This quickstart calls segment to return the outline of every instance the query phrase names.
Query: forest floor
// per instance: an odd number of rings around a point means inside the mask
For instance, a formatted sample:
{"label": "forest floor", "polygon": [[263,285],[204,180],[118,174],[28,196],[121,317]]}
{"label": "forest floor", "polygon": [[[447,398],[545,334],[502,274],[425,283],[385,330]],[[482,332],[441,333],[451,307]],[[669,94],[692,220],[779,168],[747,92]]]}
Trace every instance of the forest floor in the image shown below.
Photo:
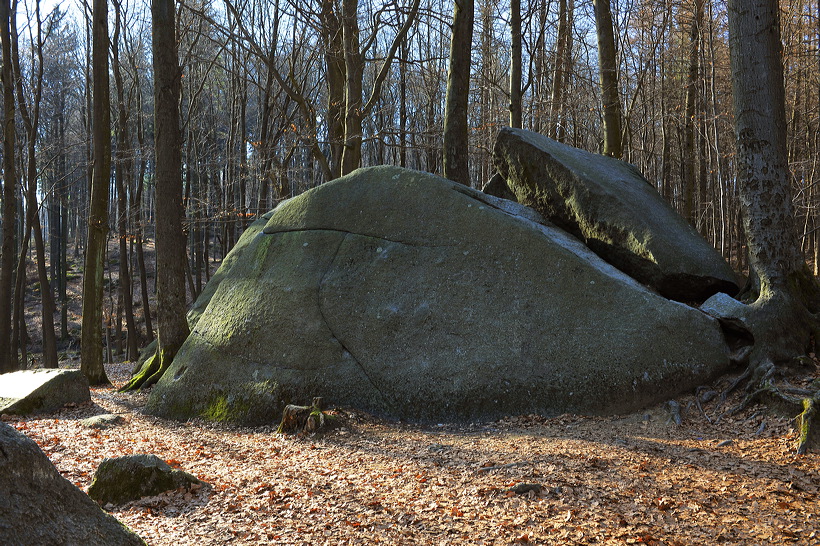
{"label": "forest floor", "polygon": [[[682,423],[677,426],[664,406],[619,417],[522,416],[489,423],[423,426],[381,420],[358,412],[348,412],[348,426],[315,436],[285,436],[275,433],[277,422],[261,428],[237,428],[201,421],[173,422],[143,414],[146,392],[120,394],[113,388],[93,388],[91,404],[33,417],[1,417],[39,443],[63,475],[86,491],[103,458],[138,453],[154,454],[208,483],[196,491],[170,493],[106,509],[152,545],[283,544],[646,544],[655,545],[820,543],[820,447],[804,456],[795,455],[796,436],[790,414],[778,415],[759,405],[717,420],[717,416],[741,400],[737,392],[719,407],[717,398],[699,410],[692,396],[678,398]],[[81,265],[75,258],[70,278],[69,339],[60,345],[61,367],[78,367]],[[34,264],[29,265],[30,291],[26,316],[32,341],[29,363],[37,368],[40,332]],[[125,416],[123,425],[100,431],[82,427],[80,419],[109,411]],[[112,272],[106,271],[106,313],[116,315],[117,249],[111,242]],[[133,363],[107,364],[108,376],[116,387],[128,381]],[[820,376],[816,368],[791,381],[805,384]],[[149,282],[152,286],[153,246],[148,244]],[[711,387],[717,392],[727,388],[726,378]],[[142,310],[137,309],[138,326],[143,331]]]}
{"label": "forest floor", "polygon": [[[382,420],[352,411],[346,427],[313,436],[276,434],[276,423],[260,428],[229,427],[198,420],[177,423],[143,414],[147,393],[118,394],[113,388],[93,388],[92,403],[37,417],[2,417],[38,443],[65,477],[86,491],[102,458],[138,453],[154,454],[208,483],[197,490],[173,492],[106,509],[153,545],[280,544],[650,544],[655,545],[820,543],[820,454],[796,455],[792,421],[757,405],[716,422],[717,399],[704,407],[712,422],[694,405],[694,396],[680,398],[682,425],[676,425],[663,405],[634,415],[602,418],[566,415],[554,418],[523,416],[487,423],[422,426]],[[101,431],[82,427],[80,419],[109,411],[125,416],[124,425]],[[133,364],[108,364],[109,377],[117,387],[127,381]],[[729,408],[740,399],[734,394],[721,407]],[[727,386],[725,378],[715,389]]]}

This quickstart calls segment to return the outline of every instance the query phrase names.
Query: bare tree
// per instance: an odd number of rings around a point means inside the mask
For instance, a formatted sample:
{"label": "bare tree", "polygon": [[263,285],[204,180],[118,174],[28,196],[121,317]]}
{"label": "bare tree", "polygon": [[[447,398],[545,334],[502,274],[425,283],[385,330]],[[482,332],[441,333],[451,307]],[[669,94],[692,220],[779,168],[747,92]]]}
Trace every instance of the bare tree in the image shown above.
{"label": "bare tree", "polygon": [[455,0],[450,53],[450,62],[448,74],[444,121],[443,163],[444,176],[449,179],[470,186],[469,157],[468,112],[469,101],[472,41],[474,18],[474,0]]}
{"label": "bare tree", "polygon": [[156,207],[158,220],[156,224],[157,268],[157,294],[158,344],[156,352],[151,358],[123,389],[135,389],[153,384],[165,373],[179,349],[189,334],[186,312],[185,268],[186,262],[186,239],[182,225],[185,214],[183,206],[183,185],[181,167],[181,138],[179,105],[182,72],[179,65],[176,35],[176,20],[173,0],[152,0],[152,43],[154,74],[155,142],[157,191]]}
{"label": "bare tree", "polygon": [[604,135],[604,142],[603,153],[613,157],[620,158],[623,152],[622,145],[621,109],[618,88],[618,74],[614,33],[610,0],[593,0],[596,24],[598,45],[599,68],[603,113]]}
{"label": "bare tree", "polygon": [[17,355],[12,352],[12,291],[14,272],[14,246],[16,226],[17,196],[17,187],[15,165],[15,119],[14,88],[11,58],[11,40],[10,27],[16,24],[10,0],[0,0],[0,39],[2,43],[2,75],[4,114],[3,147],[3,188],[2,253],[0,257],[0,373],[14,371],[17,367]]}
{"label": "bare tree", "polygon": [[83,291],[81,347],[81,369],[91,385],[109,384],[103,363],[103,346],[102,337],[104,266],[108,228],[108,210],[111,151],[110,128],[110,107],[108,61],[108,9],[106,0],[94,0],[92,11],[92,25],[93,47],[92,55],[93,73],[93,171],[88,222],[88,233],[83,284]]}

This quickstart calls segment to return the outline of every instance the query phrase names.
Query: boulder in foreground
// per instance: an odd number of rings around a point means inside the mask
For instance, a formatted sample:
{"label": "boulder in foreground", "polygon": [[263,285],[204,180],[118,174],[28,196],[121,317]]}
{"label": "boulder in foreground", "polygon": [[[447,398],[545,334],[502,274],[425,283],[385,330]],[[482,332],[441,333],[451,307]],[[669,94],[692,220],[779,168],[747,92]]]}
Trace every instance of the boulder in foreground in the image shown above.
{"label": "boulder in foreground", "polygon": [[391,167],[373,167],[320,186],[279,206],[261,233],[256,234],[223,277],[210,302],[172,364],[149,395],[148,412],[181,420],[196,416],[248,424],[277,423],[285,404],[303,404],[320,395],[329,406],[340,405],[411,420],[465,420],[535,412],[548,415],[564,413],[607,414],[633,411],[704,383],[728,368],[728,350],[717,321],[690,307],[662,298],[597,257],[572,236],[534,221],[532,210],[428,174]]}
{"label": "boulder in foreground", "polygon": [[55,411],[70,403],[78,404],[90,401],[90,393],[88,381],[80,370],[51,369],[18,371],[0,375],[0,413],[23,415]]}
{"label": "boulder in foreground", "polygon": [[690,224],[677,213],[631,164],[568,146],[536,133],[520,129],[503,128],[499,133],[494,150],[495,165],[518,201],[535,209],[547,219],[581,239],[599,256],[641,282],[653,288],[666,297],[680,301],[703,301],[719,291],[733,295],[738,292],[736,276],[724,259]]}
{"label": "boulder in foreground", "polygon": [[110,503],[117,505],[149,496],[154,496],[164,492],[201,483],[197,478],[185,472],[171,468],[170,465],[155,455],[138,454],[114,458],[105,458],[98,468],[88,492],[91,498],[103,505]]}
{"label": "boulder in foreground", "polygon": [[0,422],[0,544],[7,546],[57,545],[109,546],[114,544],[125,546],[145,544],[140,538],[113,517],[106,513],[83,492],[61,476],[35,442],[4,423]]}

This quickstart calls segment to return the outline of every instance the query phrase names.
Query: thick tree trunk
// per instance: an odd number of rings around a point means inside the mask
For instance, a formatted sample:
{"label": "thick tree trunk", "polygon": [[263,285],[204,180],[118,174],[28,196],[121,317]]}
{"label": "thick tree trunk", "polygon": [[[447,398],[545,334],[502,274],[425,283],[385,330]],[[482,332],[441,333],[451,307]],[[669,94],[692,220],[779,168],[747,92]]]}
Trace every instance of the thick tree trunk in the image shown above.
{"label": "thick tree trunk", "polygon": [[108,228],[108,207],[111,151],[110,132],[108,53],[108,9],[106,0],[93,0],[93,152],[94,156],[88,225],[88,235],[83,284],[83,291],[81,347],[81,369],[91,385],[109,384],[103,363],[102,320],[103,310],[103,278]]}
{"label": "thick tree trunk", "polygon": [[469,157],[468,108],[469,100],[472,40],[474,17],[474,0],[455,0],[451,44],[444,117],[443,166],[444,176],[449,179],[470,186]]}
{"label": "thick tree trunk", "polygon": [[604,134],[604,155],[621,158],[623,153],[622,144],[621,109],[618,88],[616,50],[612,18],[610,6],[610,0],[593,0],[597,32],[599,64],[599,73],[602,99]]}
{"label": "thick tree trunk", "polygon": [[152,43],[155,80],[154,84],[157,191],[156,207],[157,217],[156,227],[158,348],[151,365],[145,371],[139,384],[131,385],[132,388],[149,385],[157,381],[166,370],[189,333],[186,312],[185,267],[187,262],[186,253],[186,240],[182,227],[184,212],[182,204],[183,190],[181,167],[181,137],[179,113],[179,101],[181,90],[181,72],[178,61],[175,31],[175,13],[173,0],[152,0]]}
{"label": "thick tree trunk", "polygon": [[14,157],[15,147],[15,109],[11,63],[10,25],[16,24],[11,11],[10,0],[0,0],[0,40],[2,44],[2,75],[4,114],[3,145],[3,206],[2,229],[2,250],[0,256],[0,374],[17,369],[16,351],[12,352],[12,301],[14,270],[14,251],[17,205],[17,186]]}
{"label": "thick tree trunk", "polygon": [[795,226],[786,147],[785,98],[779,22],[779,6],[777,0],[730,0],[728,6],[738,174],[743,221],[747,244],[752,282],[749,297],[754,300],[749,322],[756,341],[756,359],[761,360],[784,361],[804,353],[817,324],[812,314],[820,308],[820,288],[808,268],[801,254]]}

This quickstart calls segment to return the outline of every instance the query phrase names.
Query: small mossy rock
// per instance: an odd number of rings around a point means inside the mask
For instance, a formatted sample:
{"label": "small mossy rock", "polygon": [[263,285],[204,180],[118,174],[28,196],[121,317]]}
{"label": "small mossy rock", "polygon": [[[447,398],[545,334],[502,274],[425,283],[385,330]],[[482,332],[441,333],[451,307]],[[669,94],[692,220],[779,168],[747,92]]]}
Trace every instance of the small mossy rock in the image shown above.
{"label": "small mossy rock", "polygon": [[198,416],[244,424],[277,423],[285,405],[321,396],[330,405],[358,408],[378,414],[421,421],[470,420],[525,413],[556,414],[565,413],[606,414],[628,412],[665,400],[705,382],[728,369],[728,350],[717,321],[688,306],[662,298],[608,264],[567,233],[540,223],[531,209],[425,173],[390,167],[362,169],[305,193],[278,207],[261,234],[256,234],[221,282],[194,329],[148,398],[147,412],[180,420]]}
{"label": "small mossy rock", "polygon": [[0,375],[0,413],[24,415],[49,412],[58,410],[70,403],[78,404],[90,402],[90,391],[88,381],[80,370],[52,369],[42,370],[26,370]]}
{"label": "small mossy rock", "polygon": [[62,477],[36,443],[5,423],[0,422],[0,544],[8,546],[50,545],[103,546],[118,545],[127,546],[145,545],[141,539],[112,516],[106,513],[81,490]]}
{"label": "small mossy rock", "polygon": [[194,484],[202,483],[195,476],[179,470],[175,470],[167,463],[155,455],[138,454],[121,457],[104,459],[98,468],[88,492],[89,496],[102,505],[109,503],[117,505],[136,500],[148,496],[154,496],[164,492],[181,488],[187,488]]}
{"label": "small mossy rock", "polygon": [[738,291],[737,278],[722,256],[684,219],[672,208],[634,166],[621,161],[568,146],[536,133],[520,129],[502,128],[494,146],[494,164],[519,202],[532,207],[546,218],[581,239],[602,258],[666,297],[680,301],[703,301],[713,294],[722,291],[734,296]]}
{"label": "small mossy rock", "polygon": [[86,427],[96,429],[104,429],[113,427],[124,422],[123,416],[116,414],[102,414],[81,420],[80,424]]}

